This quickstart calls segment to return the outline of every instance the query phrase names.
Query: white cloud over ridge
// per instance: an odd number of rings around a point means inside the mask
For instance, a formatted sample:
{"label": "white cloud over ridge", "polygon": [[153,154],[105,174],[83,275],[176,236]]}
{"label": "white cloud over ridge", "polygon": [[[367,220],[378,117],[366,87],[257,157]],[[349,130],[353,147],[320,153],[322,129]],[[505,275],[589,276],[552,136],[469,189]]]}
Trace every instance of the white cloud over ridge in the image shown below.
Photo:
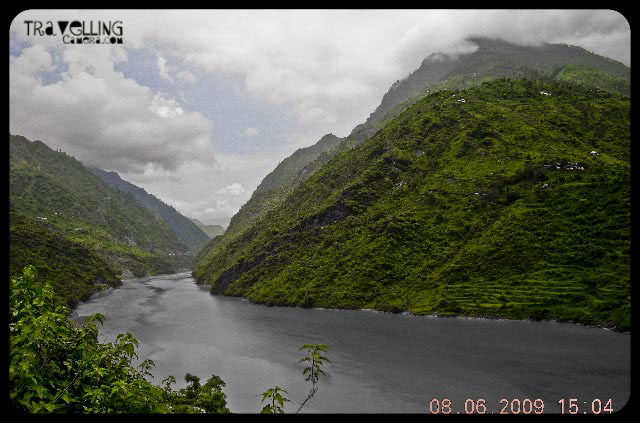
{"label": "white cloud over ridge", "polygon": [[230,194],[236,196],[243,194],[245,191],[244,187],[239,183],[234,183],[230,185],[220,189],[215,192],[218,194]]}
{"label": "white cloud over ridge", "polygon": [[[171,55],[190,65],[209,72],[232,72],[243,76],[247,90],[257,97],[285,107],[298,117],[299,124],[315,137],[328,132],[344,135],[368,116],[392,82],[405,76],[419,66],[422,59],[432,53],[443,50],[450,52],[460,48],[465,38],[472,35],[499,37],[521,44],[536,44],[542,42],[571,42],[629,64],[630,58],[629,26],[624,17],[615,11],[562,10],[363,10],[205,10],[199,11],[107,11],[77,12],[80,17],[123,19],[126,45],[132,47],[153,47],[159,51],[158,65],[160,74],[170,78],[165,58]],[[57,11],[36,12],[54,18]],[[184,79],[192,78],[183,72]]]}
{"label": "white cloud over ridge", "polygon": [[179,70],[176,75],[178,79],[184,82],[190,83],[194,83],[196,81],[196,77],[191,71],[185,70]]}

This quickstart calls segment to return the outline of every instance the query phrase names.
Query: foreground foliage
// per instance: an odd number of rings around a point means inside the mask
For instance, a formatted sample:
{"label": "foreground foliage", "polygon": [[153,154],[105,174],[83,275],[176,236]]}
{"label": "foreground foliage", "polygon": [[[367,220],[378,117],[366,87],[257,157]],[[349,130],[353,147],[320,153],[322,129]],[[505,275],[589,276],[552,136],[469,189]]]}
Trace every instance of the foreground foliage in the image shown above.
{"label": "foreground foliage", "polygon": [[[212,414],[229,413],[223,388],[226,383],[214,374],[202,385],[198,376],[187,373],[185,379],[187,386],[176,391],[171,388],[177,379],[173,376],[165,377],[160,387],[150,383],[147,378],[152,378],[150,371],[154,366],[153,360],[143,360],[137,367],[133,364],[138,358],[136,351],[139,343],[131,333],[117,335],[115,342],[99,343],[97,323],[102,324],[104,317],[99,313],[89,317],[80,325],[67,319],[69,308],[58,303],[51,284],[38,282],[36,268],[30,265],[25,267],[20,275],[12,276],[10,282],[9,315],[9,391],[12,408],[19,413],[137,413]],[[299,361],[310,363],[302,372],[312,383],[312,389],[300,406],[298,412],[317,391],[318,377],[327,358],[319,354],[329,348],[323,344],[308,344],[300,347],[309,351],[309,355]],[[284,414],[284,404],[291,401],[282,395],[288,391],[276,386],[262,393],[262,402],[268,400],[261,413]]]}
{"label": "foreground foliage", "polygon": [[170,385],[176,381],[175,376],[170,376],[163,380],[164,389],[165,393],[164,398],[168,404],[172,413],[187,414],[201,413],[218,414],[230,412],[226,405],[226,395],[221,391],[225,384],[218,376],[214,375],[203,385],[200,384],[200,377],[187,373],[184,380],[188,382],[188,386],[176,392],[172,391]]}
{"label": "foreground foliage", "polygon": [[[325,362],[330,362],[330,359],[320,354],[329,350],[328,346],[324,344],[305,344],[299,350],[306,350],[308,355],[300,359],[298,362],[307,364],[303,371],[303,375],[306,375],[305,381],[311,382],[311,387],[309,392],[299,406],[296,413],[300,412],[306,404],[318,391],[318,383],[320,374],[326,375],[323,369]],[[262,402],[268,401],[261,411],[261,414],[280,414],[284,413],[285,403],[293,402],[282,394],[288,394],[288,392],[278,386],[276,386],[265,391],[262,395]]]}
{"label": "foreground foliage", "polygon": [[284,414],[284,408],[286,402],[291,402],[290,400],[282,395],[282,393],[288,394],[288,392],[278,386],[273,387],[275,388],[269,388],[262,394],[262,398],[261,402],[268,400],[266,404],[261,411],[261,414]]}
{"label": "foreground foliage", "polygon": [[44,413],[219,413],[228,412],[225,396],[221,389],[225,385],[217,376],[212,376],[204,386],[200,386],[198,378],[187,374],[188,387],[176,392],[170,389],[170,381],[165,381],[164,388],[151,384],[144,376],[150,376],[149,370],[155,365],[149,360],[144,360],[136,368],[132,363],[137,357],[135,352],[138,342],[130,333],[118,335],[114,343],[98,343],[98,329],[95,322],[102,323],[104,316],[97,314],[89,318],[84,324],[77,326],[67,319],[68,307],[56,304],[51,285],[36,282],[36,269],[32,266],[27,266],[22,273],[11,278],[9,306],[9,388],[11,404],[18,412]]}
{"label": "foreground foliage", "polygon": [[319,374],[325,374],[323,367],[326,362],[330,362],[330,359],[320,354],[328,351],[329,347],[324,344],[305,344],[299,350],[307,350],[308,356],[301,358],[298,362],[307,363],[309,364],[304,368],[303,375],[307,375],[305,380],[311,382],[311,387],[307,396],[298,409],[298,413],[304,406],[317,392],[318,388],[317,386],[319,378]]}

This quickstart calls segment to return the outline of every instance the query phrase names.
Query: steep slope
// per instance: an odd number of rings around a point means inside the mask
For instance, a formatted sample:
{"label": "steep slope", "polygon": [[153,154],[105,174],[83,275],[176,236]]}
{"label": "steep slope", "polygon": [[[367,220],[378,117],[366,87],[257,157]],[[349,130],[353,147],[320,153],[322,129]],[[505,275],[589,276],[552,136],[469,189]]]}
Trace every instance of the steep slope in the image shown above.
{"label": "steep slope", "polygon": [[253,193],[251,197],[232,218],[228,227],[222,236],[211,239],[197,254],[195,262],[197,263],[200,258],[212,254],[224,254],[224,249],[238,237],[243,231],[252,226],[255,222],[269,211],[281,204],[287,196],[304,180],[310,175],[306,169],[310,163],[319,163],[329,158],[328,153],[337,147],[344,140],[331,134],[327,134],[313,146],[299,149],[280,163],[274,170],[267,175]]}
{"label": "steep slope", "polygon": [[223,234],[226,230],[220,225],[206,225],[194,218],[188,218],[195,224],[211,239]]}
{"label": "steep slope", "polygon": [[122,283],[111,266],[107,261],[91,250],[67,237],[53,226],[41,221],[28,218],[11,210],[10,215],[10,229],[9,238],[10,246],[9,263],[12,272],[18,272],[28,265],[34,265],[38,270],[38,280],[51,282],[59,299],[71,308],[75,307],[80,300],[85,300],[93,293],[104,288],[118,286]]}
{"label": "steep slope", "polygon": [[413,98],[431,85],[449,80],[449,88],[454,89],[467,88],[489,80],[504,77],[512,78],[531,77],[537,73],[549,76],[570,63],[596,69],[604,74],[626,79],[630,79],[630,69],[622,64],[605,57],[590,52],[580,47],[563,44],[543,44],[539,46],[523,46],[509,43],[503,40],[472,37],[467,40],[478,46],[474,53],[454,56],[440,53],[435,53],[426,58],[418,69],[402,81],[397,81],[384,96],[380,105],[370,116],[365,125],[369,125],[380,121],[398,105]]}
{"label": "steep slope", "polygon": [[281,203],[297,184],[300,173],[304,173],[305,166],[335,148],[343,140],[331,134],[326,134],[316,144],[309,147],[299,149],[291,155],[278,164],[276,168],[265,177],[253,193],[251,198],[232,218],[226,232],[230,235],[237,234],[251,225],[257,218]]}
{"label": "steep slope", "polygon": [[[23,137],[10,135],[10,200],[11,216],[10,229],[11,271],[20,271],[26,257],[32,260],[36,255],[51,261],[59,261],[61,256],[79,262],[93,262],[97,269],[105,269],[96,275],[84,268],[78,273],[86,273],[81,282],[96,289],[102,284],[101,280],[114,282],[113,274],[124,278],[128,277],[171,272],[177,269],[190,267],[193,258],[167,225],[151,214],[129,194],[110,187],[76,160],[62,152],[55,152],[40,141],[32,142]],[[47,272],[56,284],[75,284],[76,280],[66,280],[70,274],[61,271],[64,261],[50,264],[52,271]],[[82,256],[89,254],[86,261]],[[103,263],[108,263],[108,271]]]}
{"label": "steep slope", "polygon": [[435,53],[425,59],[417,70],[402,80],[396,81],[383,98],[381,103],[363,124],[358,125],[347,138],[324,137],[315,145],[298,151],[282,162],[266,177],[250,199],[232,219],[228,230],[221,240],[209,243],[202,253],[213,254],[225,254],[224,249],[259,218],[282,203],[287,195],[318,170],[334,156],[355,146],[364,141],[414,103],[434,91],[470,88],[501,77],[547,80],[557,79],[580,83],[605,90],[629,95],[630,79],[630,69],[622,64],[578,47],[561,44],[545,44],[538,46],[520,46],[503,41],[483,38],[470,38],[469,41],[479,46],[475,52],[457,56]]}
{"label": "steep slope", "polygon": [[192,254],[196,255],[203,246],[207,243],[210,238],[193,222],[188,218],[179,213],[176,209],[168,205],[153,195],[148,193],[143,189],[122,179],[117,172],[109,172],[95,168],[88,168],[91,172],[98,176],[106,183],[110,186],[125,192],[129,193],[145,208],[163,221],[172,229],[176,236],[184,245],[188,247]]}
{"label": "steep slope", "polygon": [[408,310],[417,314],[438,313],[570,319],[588,323],[607,323],[628,329],[630,315],[629,98],[562,82],[548,83],[499,79],[468,90],[435,92],[423,98],[363,143],[334,157],[283,201],[223,249],[224,254],[202,254],[193,273],[199,282],[212,284],[212,292],[246,296],[255,302],[322,307],[361,307],[392,311]]}

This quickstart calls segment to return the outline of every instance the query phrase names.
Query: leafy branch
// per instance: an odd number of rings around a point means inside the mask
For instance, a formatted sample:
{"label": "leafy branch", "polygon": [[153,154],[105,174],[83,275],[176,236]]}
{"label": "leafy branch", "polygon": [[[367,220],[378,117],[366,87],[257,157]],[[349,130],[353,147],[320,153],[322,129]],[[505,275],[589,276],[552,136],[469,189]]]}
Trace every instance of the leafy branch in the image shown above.
{"label": "leafy branch", "polygon": [[305,381],[311,381],[312,385],[309,393],[296,412],[297,414],[303,407],[316,393],[318,389],[317,385],[319,378],[319,374],[325,375],[325,372],[321,369],[325,362],[331,362],[327,357],[321,355],[321,352],[326,352],[330,348],[324,344],[305,344],[298,350],[307,350],[309,355],[299,360],[299,362],[306,362],[310,364],[303,370],[303,375],[307,375]]}
{"label": "leafy branch", "polygon": [[284,402],[291,402],[288,398],[284,397],[280,392],[288,393],[287,391],[277,386],[273,387],[264,392],[262,398],[261,402],[263,402],[268,398],[270,402],[261,409],[261,414],[284,414]]}

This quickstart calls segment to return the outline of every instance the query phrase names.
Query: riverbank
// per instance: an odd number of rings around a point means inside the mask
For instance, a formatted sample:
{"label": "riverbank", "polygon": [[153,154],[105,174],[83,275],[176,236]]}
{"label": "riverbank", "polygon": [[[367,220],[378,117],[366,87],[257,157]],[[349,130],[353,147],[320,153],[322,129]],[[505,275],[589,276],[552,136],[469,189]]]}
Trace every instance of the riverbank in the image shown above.
{"label": "riverbank", "polygon": [[[512,321],[533,322],[546,321],[550,322],[574,324],[579,326],[609,330],[624,334],[631,335],[631,329],[621,329],[614,325],[604,323],[594,324],[590,324],[578,321],[567,319],[545,319],[523,318],[512,318],[501,316],[497,316],[478,314],[464,314],[440,313],[436,312],[429,314],[420,314],[409,311],[396,311],[392,312],[388,311],[368,308],[310,307],[304,307],[296,305],[264,303],[252,301],[245,297],[238,297],[252,304],[261,305],[268,307],[295,307],[303,309],[336,310],[348,310],[369,311],[378,313],[393,314],[400,314],[413,317],[419,317],[448,319],[452,318],[467,319],[490,320],[503,320]],[[210,294],[213,295],[222,295],[220,294]]]}
{"label": "riverbank", "polygon": [[[382,313],[395,314],[403,314],[418,317],[445,318],[464,318],[519,321],[544,321],[573,324],[586,327],[609,330],[624,334],[630,335],[631,331],[631,327],[620,327],[610,323],[602,322],[585,321],[580,319],[549,316],[544,318],[533,316],[513,316],[497,314],[475,313],[473,312],[465,313],[446,311],[427,313],[417,313],[410,310],[403,310],[395,307],[392,312],[387,309],[356,307],[316,307],[284,302],[277,302],[272,300],[266,301],[261,301],[242,296],[215,293],[210,290],[210,295],[217,295],[240,298],[250,303],[270,307],[295,307],[306,309],[351,310],[373,311]],[[204,286],[208,284],[199,284],[196,280],[196,284]]]}

